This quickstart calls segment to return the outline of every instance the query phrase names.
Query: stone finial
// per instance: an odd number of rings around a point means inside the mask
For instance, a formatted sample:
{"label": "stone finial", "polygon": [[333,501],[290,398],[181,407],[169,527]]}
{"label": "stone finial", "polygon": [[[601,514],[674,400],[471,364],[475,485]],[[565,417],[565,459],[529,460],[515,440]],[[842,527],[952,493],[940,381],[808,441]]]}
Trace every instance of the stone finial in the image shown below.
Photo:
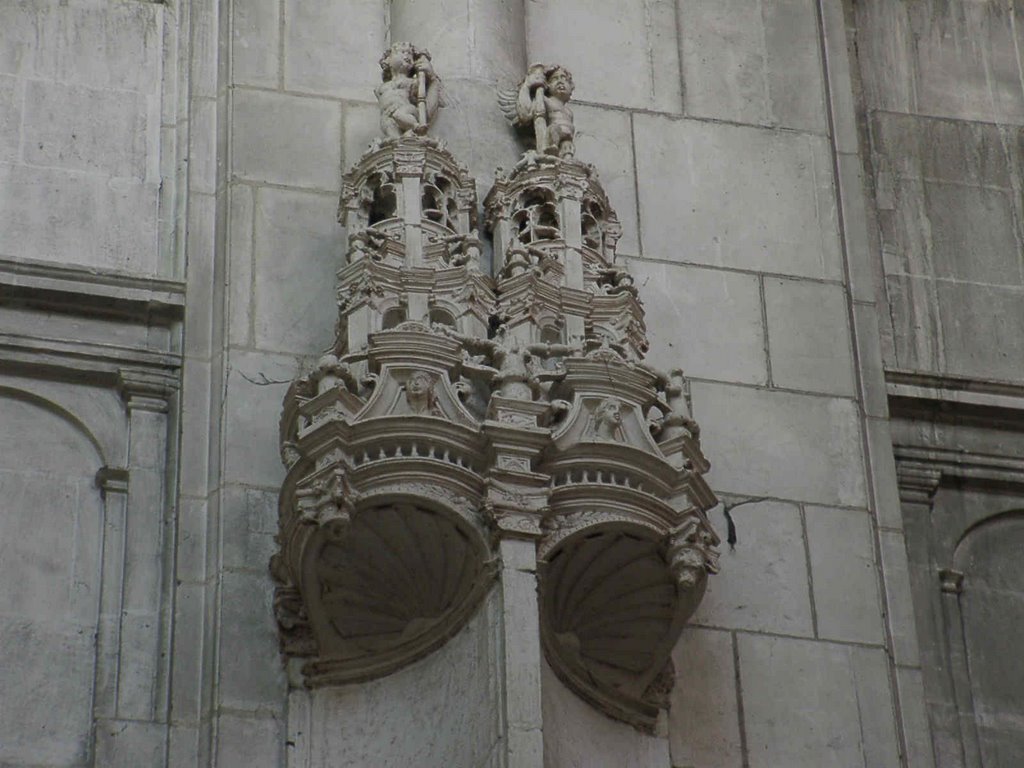
{"label": "stone finial", "polygon": [[380,122],[382,131],[388,139],[412,133],[424,135],[438,108],[445,105],[442,82],[434,72],[429,52],[424,49],[419,49],[407,42],[394,42],[384,53],[379,61],[382,71],[382,82],[375,90],[381,114]]}
{"label": "stone finial", "polygon": [[536,152],[566,158],[574,157],[574,139],[575,131],[572,112],[568,105],[574,89],[573,77],[568,70],[559,65],[534,64],[529,69],[524,78],[515,89],[499,92],[499,103],[505,115],[513,125],[526,129],[533,128]]}

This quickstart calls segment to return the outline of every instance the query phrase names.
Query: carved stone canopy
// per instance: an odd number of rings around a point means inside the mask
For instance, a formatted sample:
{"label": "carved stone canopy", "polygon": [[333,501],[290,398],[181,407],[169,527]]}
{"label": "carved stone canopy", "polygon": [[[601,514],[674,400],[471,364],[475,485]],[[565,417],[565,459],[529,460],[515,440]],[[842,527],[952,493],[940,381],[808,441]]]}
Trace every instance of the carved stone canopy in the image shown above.
{"label": "carved stone canopy", "polygon": [[412,131],[376,142],[345,176],[338,219],[348,228],[348,259],[338,273],[338,332],[334,347],[286,393],[280,431],[282,457],[288,469],[281,496],[278,550],[272,561],[282,651],[307,660],[303,674],[311,687],[385,675],[438,647],[462,627],[494,580],[499,539],[524,536],[537,542],[541,641],[550,666],[571,689],[606,713],[645,729],[652,728],[671,681],[670,650],[703,595],[708,574],[717,571],[716,538],[704,513],[717,502],[702,476],[708,470],[681,371],[661,373],[642,363],[647,344],[642,306],[630,274],[615,261],[620,227],[593,167],[565,155],[527,152],[509,173],[500,172],[484,204],[486,233],[494,246],[493,276],[482,272],[474,181],[440,142]]}

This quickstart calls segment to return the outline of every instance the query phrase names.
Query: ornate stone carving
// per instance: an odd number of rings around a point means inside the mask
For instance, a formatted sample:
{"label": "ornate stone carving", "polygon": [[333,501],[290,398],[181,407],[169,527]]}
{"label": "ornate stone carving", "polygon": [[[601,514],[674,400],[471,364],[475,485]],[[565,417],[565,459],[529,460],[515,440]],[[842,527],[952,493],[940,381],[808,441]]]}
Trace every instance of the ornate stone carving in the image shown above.
{"label": "ornate stone carving", "polygon": [[563,66],[536,64],[529,69],[524,78],[515,89],[499,93],[499,102],[507,118],[516,126],[533,130],[534,143],[537,153],[550,154],[565,158],[572,157],[575,152],[574,140],[575,132],[572,112],[568,104],[574,90],[573,76]]}
{"label": "ornate stone carving", "polygon": [[552,669],[578,694],[612,716],[650,730],[672,684],[669,653],[717,566],[716,537],[703,513],[717,502],[701,475],[707,470],[681,369],[662,374],[642,363],[648,342],[637,287],[614,253],[621,229],[593,167],[572,158],[571,77],[560,67],[534,67],[511,97],[517,121],[534,126],[540,152],[528,151],[510,173],[500,172],[485,202],[485,229],[494,246],[494,277],[481,272],[474,180],[440,143],[421,134],[431,115],[431,84],[440,86],[421,51],[399,43],[381,60],[390,88],[379,89],[385,140],[375,142],[345,175],[338,216],[349,232],[348,261],[338,272],[338,334],[333,347],[287,391],[281,421],[281,452],[288,472],[281,492],[279,550],[272,563],[281,646],[286,654],[310,658],[304,668],[308,685],[328,685],[386,674],[442,644],[472,612],[493,579],[497,539],[536,540],[542,644]]}
{"label": "ornate stone carving", "polygon": [[381,114],[381,128],[386,137],[394,138],[411,133],[425,133],[438,108],[444,105],[442,84],[434,72],[429,52],[424,49],[418,49],[408,42],[394,42],[381,57],[382,82],[375,90]]}

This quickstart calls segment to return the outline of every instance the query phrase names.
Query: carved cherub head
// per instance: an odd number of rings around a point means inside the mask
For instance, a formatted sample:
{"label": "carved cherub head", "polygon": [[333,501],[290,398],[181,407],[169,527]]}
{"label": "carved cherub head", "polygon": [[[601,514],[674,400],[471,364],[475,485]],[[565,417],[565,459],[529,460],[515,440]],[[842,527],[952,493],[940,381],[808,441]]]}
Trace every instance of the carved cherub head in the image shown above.
{"label": "carved cherub head", "polygon": [[564,102],[568,102],[574,91],[574,82],[571,73],[566,69],[560,65],[555,65],[545,69],[546,87],[548,94]]}
{"label": "carved cherub head", "polygon": [[393,43],[383,54],[379,62],[382,72],[383,81],[388,82],[397,74],[407,74],[411,73],[415,61],[420,55],[430,59],[429,52],[417,50],[410,42],[399,41]]}

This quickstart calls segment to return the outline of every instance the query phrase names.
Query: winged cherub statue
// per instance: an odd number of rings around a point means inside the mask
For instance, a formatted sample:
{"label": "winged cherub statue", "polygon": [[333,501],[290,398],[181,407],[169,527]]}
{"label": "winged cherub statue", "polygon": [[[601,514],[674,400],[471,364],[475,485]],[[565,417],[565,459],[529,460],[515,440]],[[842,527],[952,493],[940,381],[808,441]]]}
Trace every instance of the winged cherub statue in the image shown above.
{"label": "winged cherub statue", "polygon": [[573,140],[575,133],[572,113],[568,104],[574,89],[572,75],[563,66],[536,64],[531,66],[516,90],[499,91],[499,103],[503,112],[512,124],[522,128],[533,127],[537,152],[567,158],[573,157],[575,149]]}
{"label": "winged cherub statue", "polygon": [[375,90],[381,114],[380,121],[382,131],[390,139],[409,133],[423,134],[439,108],[445,105],[442,83],[434,72],[429,51],[418,49],[408,42],[394,42],[380,59],[383,81]]}

